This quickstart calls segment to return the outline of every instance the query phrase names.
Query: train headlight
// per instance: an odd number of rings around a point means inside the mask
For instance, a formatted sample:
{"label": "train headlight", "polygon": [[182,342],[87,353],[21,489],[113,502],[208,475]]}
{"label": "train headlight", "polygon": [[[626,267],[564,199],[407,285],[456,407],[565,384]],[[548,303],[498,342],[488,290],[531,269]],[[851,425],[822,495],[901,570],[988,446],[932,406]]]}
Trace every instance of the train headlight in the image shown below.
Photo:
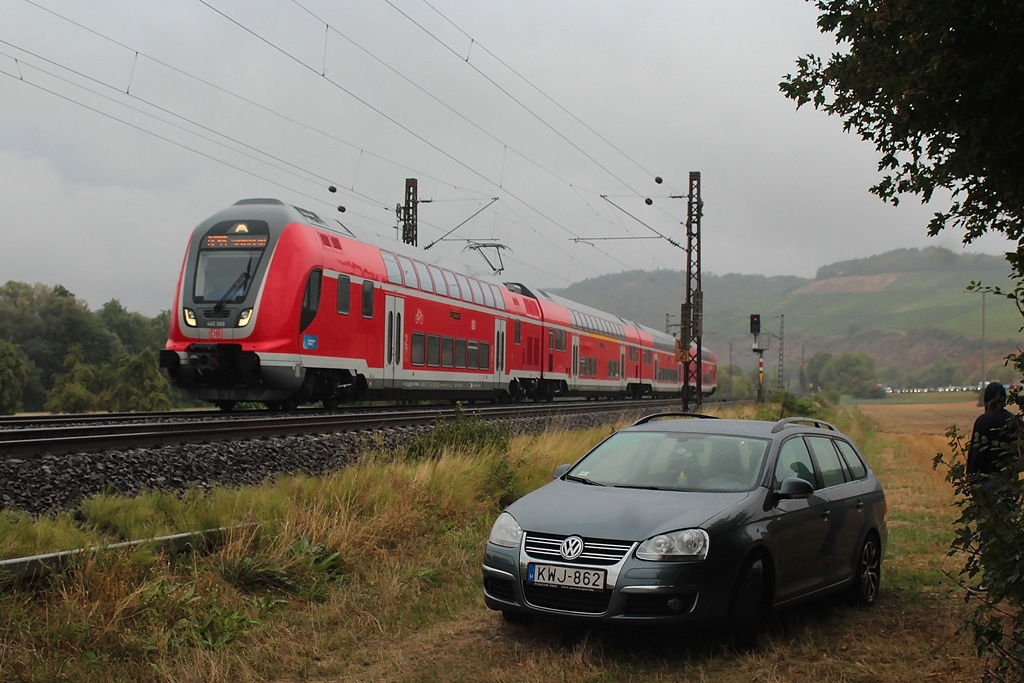
{"label": "train headlight", "polygon": [[197,322],[195,314],[191,309],[186,307],[183,310],[184,323],[190,327],[197,327]]}
{"label": "train headlight", "polygon": [[237,324],[239,328],[247,326],[251,319],[253,308],[248,308],[241,311],[239,317]]}

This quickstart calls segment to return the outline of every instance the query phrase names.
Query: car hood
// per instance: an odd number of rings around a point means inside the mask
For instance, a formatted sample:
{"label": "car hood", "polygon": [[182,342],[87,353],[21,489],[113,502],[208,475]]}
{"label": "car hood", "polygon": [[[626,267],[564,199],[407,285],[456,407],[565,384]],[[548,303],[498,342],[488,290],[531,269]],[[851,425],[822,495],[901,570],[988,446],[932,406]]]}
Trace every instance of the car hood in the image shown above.
{"label": "car hood", "polygon": [[741,517],[740,510],[748,508],[744,503],[756,492],[701,492],[635,489],[606,487],[561,480],[555,480],[512,504],[507,510],[525,531],[565,535],[575,534],[585,537],[640,541],[658,533],[684,528],[705,527],[713,522],[720,523],[731,517]]}

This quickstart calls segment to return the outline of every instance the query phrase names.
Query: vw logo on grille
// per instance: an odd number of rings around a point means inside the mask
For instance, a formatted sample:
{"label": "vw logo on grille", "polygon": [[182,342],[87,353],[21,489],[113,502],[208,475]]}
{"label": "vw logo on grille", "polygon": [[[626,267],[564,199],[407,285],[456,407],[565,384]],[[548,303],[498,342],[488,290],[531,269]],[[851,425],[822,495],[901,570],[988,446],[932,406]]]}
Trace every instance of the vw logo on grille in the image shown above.
{"label": "vw logo on grille", "polygon": [[584,549],[584,542],[579,536],[570,536],[561,543],[559,550],[561,556],[566,560],[575,560],[581,555]]}

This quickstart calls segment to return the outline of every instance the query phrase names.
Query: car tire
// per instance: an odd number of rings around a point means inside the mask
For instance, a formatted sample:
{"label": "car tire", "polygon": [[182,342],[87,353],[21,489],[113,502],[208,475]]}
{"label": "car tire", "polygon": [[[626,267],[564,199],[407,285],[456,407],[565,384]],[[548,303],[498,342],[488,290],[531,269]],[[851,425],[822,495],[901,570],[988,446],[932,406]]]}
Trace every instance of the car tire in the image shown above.
{"label": "car tire", "polygon": [[749,652],[756,649],[762,614],[764,599],[764,566],[762,558],[751,558],[743,566],[738,576],[731,599],[727,623],[731,645],[737,652]]}
{"label": "car tire", "polygon": [[865,539],[858,556],[854,579],[850,592],[851,598],[855,604],[866,606],[873,606],[878,598],[881,576],[881,550],[879,541],[875,533],[869,533]]}

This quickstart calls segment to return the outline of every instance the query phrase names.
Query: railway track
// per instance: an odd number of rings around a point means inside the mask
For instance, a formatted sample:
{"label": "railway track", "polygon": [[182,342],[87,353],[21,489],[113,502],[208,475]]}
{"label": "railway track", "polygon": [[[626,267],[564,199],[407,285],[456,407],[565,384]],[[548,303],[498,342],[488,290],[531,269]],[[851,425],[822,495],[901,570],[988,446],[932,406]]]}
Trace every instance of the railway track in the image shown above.
{"label": "railway track", "polygon": [[428,425],[435,421],[453,419],[460,408],[464,414],[495,420],[587,413],[680,410],[679,400],[645,400],[641,401],[571,401],[549,403],[475,406],[433,406],[417,408],[370,408],[344,412],[303,410],[290,413],[242,412],[223,413],[218,411],[18,417],[0,420],[0,459],[29,458],[111,449],[118,450],[166,445],[240,440],[264,437],[402,428]]}

